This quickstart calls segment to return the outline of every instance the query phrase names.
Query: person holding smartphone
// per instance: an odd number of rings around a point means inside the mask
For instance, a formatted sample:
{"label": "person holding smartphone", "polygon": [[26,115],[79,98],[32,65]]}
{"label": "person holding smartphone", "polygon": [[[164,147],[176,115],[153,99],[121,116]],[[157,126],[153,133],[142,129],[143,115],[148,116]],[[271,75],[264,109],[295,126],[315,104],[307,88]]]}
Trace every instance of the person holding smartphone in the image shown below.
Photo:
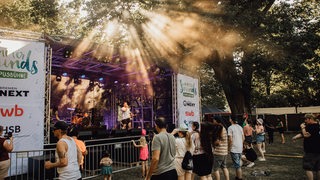
{"label": "person holding smartphone", "polygon": [[[10,166],[10,162],[9,155],[8,153],[12,152],[13,148],[13,137],[11,132],[7,134],[6,138],[1,136],[0,137],[0,179],[4,179],[8,174],[8,171]],[[2,126],[0,126],[0,135],[2,135],[4,130],[4,127]]]}

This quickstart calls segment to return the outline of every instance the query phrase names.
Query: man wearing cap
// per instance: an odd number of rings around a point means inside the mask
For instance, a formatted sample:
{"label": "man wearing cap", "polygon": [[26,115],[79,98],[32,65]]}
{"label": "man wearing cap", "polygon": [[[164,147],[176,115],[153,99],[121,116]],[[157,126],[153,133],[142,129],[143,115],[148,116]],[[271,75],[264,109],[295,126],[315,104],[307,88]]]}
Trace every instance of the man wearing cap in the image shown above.
{"label": "man wearing cap", "polygon": [[316,173],[317,178],[315,179],[320,179],[320,144],[319,146],[320,138],[320,129],[319,124],[315,119],[314,115],[310,114],[306,114],[305,117],[305,122],[300,125],[301,131],[302,132],[291,139],[295,140],[299,138],[304,138],[303,147],[304,147],[303,168],[306,172],[306,173],[308,180],[313,180],[313,171],[317,172]]}
{"label": "man wearing cap", "polygon": [[53,163],[47,160],[45,163],[45,167],[46,169],[57,168],[57,171],[59,175],[59,179],[61,180],[74,179],[74,180],[81,179],[81,175],[79,167],[79,165],[81,161],[82,156],[81,152],[77,146],[75,142],[71,137],[67,136],[67,131],[68,125],[63,121],[59,121],[55,123],[53,132],[55,137],[56,137],[60,140],[57,142],[56,153],[55,152],[56,161]]}
{"label": "man wearing cap", "polygon": [[233,163],[233,165],[236,170],[236,180],[241,180],[242,178],[242,171],[240,161],[241,161],[242,153],[243,149],[244,135],[242,127],[238,124],[237,119],[235,116],[231,116],[229,120],[231,124],[232,125],[228,127],[228,142],[229,142],[228,146]]}

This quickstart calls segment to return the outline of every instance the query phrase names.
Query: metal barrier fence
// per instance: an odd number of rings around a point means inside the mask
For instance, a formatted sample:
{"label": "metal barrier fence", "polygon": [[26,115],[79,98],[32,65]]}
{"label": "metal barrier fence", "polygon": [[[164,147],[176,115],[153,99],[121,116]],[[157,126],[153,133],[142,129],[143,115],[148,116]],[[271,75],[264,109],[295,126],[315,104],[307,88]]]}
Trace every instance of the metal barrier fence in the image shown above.
{"label": "metal barrier fence", "polygon": [[[139,148],[134,147],[131,140],[135,140],[137,144],[140,136],[135,136],[131,137],[115,138],[100,140],[95,140],[85,141],[88,153],[84,158],[84,168],[82,172],[82,179],[88,179],[100,176],[100,167],[99,163],[105,151],[108,151],[113,162],[112,167],[114,173],[125,171],[140,165],[139,156]],[[36,180],[53,179],[57,179],[58,175],[56,169],[50,169],[48,170],[44,168],[44,163],[49,160],[53,162],[55,161],[55,148],[51,148],[47,149],[31,151],[17,151],[10,153],[10,157],[11,167],[9,170],[7,180],[11,179],[20,180]],[[149,143],[149,153],[150,151],[151,143]]]}

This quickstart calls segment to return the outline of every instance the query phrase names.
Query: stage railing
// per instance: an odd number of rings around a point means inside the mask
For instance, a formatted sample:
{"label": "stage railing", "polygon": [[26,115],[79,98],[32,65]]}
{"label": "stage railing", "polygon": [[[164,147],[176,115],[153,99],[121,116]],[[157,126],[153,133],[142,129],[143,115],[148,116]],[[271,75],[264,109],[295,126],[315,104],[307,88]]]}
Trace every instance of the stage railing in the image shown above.
{"label": "stage railing", "polygon": [[[105,151],[109,151],[112,161],[113,159],[112,169],[113,167],[113,173],[117,173],[135,168],[141,165],[139,159],[139,148],[134,147],[131,140],[135,140],[137,144],[140,136],[135,136],[131,138],[129,137],[118,138],[114,138],[114,143],[110,138],[107,143],[96,144],[91,141],[91,145],[87,145],[87,149],[88,153],[84,158],[84,168],[82,171],[82,179],[88,179],[100,176],[100,167],[99,163]],[[30,151],[15,151],[10,154],[11,169],[9,169],[8,176],[5,180],[17,179],[36,180],[53,179],[57,179],[58,175],[56,169],[52,169],[48,170],[44,168],[44,162],[49,160],[53,162],[55,161],[55,148],[49,148],[51,149],[46,149]],[[151,147],[151,143],[149,143],[149,152]]]}

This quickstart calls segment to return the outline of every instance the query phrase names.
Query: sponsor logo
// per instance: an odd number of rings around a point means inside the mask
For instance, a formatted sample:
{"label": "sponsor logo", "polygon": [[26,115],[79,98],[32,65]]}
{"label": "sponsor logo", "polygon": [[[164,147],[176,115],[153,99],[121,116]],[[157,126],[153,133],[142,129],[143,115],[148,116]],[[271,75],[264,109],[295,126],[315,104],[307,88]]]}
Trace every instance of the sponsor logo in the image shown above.
{"label": "sponsor logo", "polygon": [[15,126],[7,126],[4,128],[4,132],[6,133],[10,133],[8,132],[13,133],[20,133],[21,131],[21,127],[17,125]]}
{"label": "sponsor logo", "polygon": [[195,83],[186,82],[182,82],[182,80],[180,80],[180,93],[182,93],[184,97],[189,97],[193,98],[196,94],[197,96],[197,90],[195,86]]}
{"label": "sponsor logo", "polygon": [[194,116],[194,112],[192,111],[186,111],[185,114],[185,116]]}
{"label": "sponsor logo", "polygon": [[184,106],[189,106],[194,107],[195,106],[195,102],[194,104],[193,102],[184,100],[183,103]]}
{"label": "sponsor logo", "polygon": [[4,90],[0,89],[0,97],[28,97],[29,91],[23,90]]}
{"label": "sponsor logo", "polygon": [[0,116],[5,117],[10,117],[14,116],[16,117],[21,116],[25,113],[24,112],[23,108],[18,107],[17,103],[13,108],[1,108],[0,106]]}
{"label": "sponsor logo", "polygon": [[[31,58],[32,51],[30,50],[26,52],[24,51],[18,51],[20,50],[10,53],[9,53],[7,49],[0,49],[0,67],[5,67],[8,71],[4,70],[0,70],[0,78],[22,79],[26,79],[28,77],[27,73],[28,71],[31,75],[37,74],[39,70],[38,65],[38,61]],[[27,71],[27,72],[21,72],[15,70],[22,70]],[[12,71],[9,70],[10,68]]]}

